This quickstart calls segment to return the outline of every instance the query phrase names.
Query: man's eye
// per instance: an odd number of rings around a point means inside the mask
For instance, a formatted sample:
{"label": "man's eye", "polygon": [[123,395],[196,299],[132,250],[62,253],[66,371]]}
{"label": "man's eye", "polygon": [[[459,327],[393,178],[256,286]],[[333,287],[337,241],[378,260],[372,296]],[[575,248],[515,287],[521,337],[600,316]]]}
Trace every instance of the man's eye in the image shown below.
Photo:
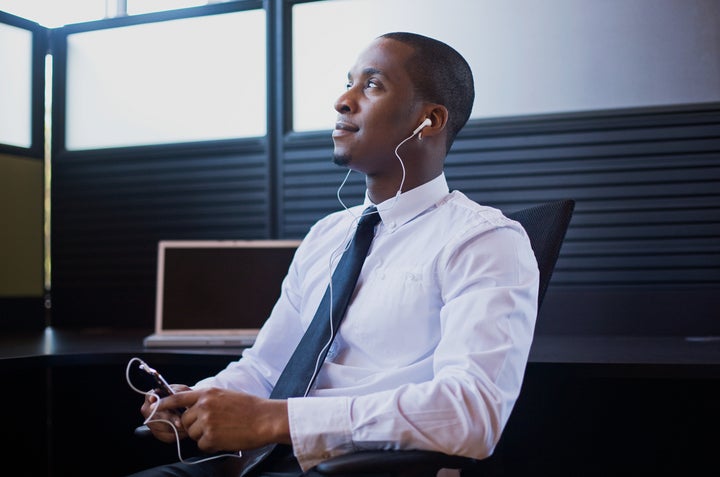
{"label": "man's eye", "polygon": [[[374,80],[368,80],[365,84],[366,89],[367,88],[378,88],[380,85]],[[349,90],[353,87],[353,83],[348,81],[345,85],[345,90]]]}

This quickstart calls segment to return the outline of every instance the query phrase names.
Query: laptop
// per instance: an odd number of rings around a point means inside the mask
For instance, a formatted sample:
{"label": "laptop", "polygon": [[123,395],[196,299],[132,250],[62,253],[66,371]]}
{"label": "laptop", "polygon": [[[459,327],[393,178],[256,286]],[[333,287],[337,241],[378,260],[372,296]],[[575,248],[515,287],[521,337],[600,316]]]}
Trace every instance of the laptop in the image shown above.
{"label": "laptop", "polygon": [[144,338],[143,343],[146,347],[184,348],[189,347],[247,347],[252,345],[260,328],[268,317],[280,294],[281,286],[300,240],[205,240],[193,241],[166,240],[158,242],[155,332]]}

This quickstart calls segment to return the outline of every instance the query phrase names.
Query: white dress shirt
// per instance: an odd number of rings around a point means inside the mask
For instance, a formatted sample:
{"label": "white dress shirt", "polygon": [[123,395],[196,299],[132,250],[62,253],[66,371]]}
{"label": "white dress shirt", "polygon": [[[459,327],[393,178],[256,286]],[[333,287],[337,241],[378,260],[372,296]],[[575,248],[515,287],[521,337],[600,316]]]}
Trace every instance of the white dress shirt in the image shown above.
{"label": "white dress shirt", "polygon": [[[350,304],[309,397],[288,399],[290,428],[294,451],[304,471],[330,457],[362,449],[425,449],[478,458],[488,457],[495,447],[520,391],[536,319],[539,275],[533,251],[522,227],[493,208],[479,205],[457,191],[449,192],[444,175],[378,205],[381,218]],[[352,237],[359,215],[370,202],[366,197],[365,204],[331,214],[315,223],[299,247],[282,286],[281,296],[253,346],[220,373],[197,383],[196,387],[218,386],[267,397],[312,318],[344,247]]]}

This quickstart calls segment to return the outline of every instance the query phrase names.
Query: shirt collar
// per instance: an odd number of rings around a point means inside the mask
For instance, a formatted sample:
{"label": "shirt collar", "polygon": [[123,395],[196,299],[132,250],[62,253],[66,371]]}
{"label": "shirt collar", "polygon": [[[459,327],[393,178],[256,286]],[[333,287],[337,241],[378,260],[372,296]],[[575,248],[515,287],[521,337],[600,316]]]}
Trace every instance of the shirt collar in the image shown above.
{"label": "shirt collar", "polygon": [[[449,190],[444,173],[442,173],[435,178],[415,188],[396,196],[390,198],[377,205],[378,210],[383,224],[393,230],[403,225],[413,219],[432,206],[439,202],[448,195]],[[370,200],[366,191],[363,208],[374,204]]]}

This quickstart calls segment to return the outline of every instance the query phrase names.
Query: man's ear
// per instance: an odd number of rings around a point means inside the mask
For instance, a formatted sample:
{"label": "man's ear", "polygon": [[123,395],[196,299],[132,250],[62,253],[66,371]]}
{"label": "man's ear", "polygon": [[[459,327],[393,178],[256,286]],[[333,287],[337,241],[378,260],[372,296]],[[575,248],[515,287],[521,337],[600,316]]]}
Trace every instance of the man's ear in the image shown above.
{"label": "man's ear", "polygon": [[436,104],[433,104],[428,106],[425,112],[425,117],[430,120],[430,124],[422,128],[422,130],[418,133],[424,137],[431,137],[436,135],[445,129],[449,116],[449,112],[445,106]]}

